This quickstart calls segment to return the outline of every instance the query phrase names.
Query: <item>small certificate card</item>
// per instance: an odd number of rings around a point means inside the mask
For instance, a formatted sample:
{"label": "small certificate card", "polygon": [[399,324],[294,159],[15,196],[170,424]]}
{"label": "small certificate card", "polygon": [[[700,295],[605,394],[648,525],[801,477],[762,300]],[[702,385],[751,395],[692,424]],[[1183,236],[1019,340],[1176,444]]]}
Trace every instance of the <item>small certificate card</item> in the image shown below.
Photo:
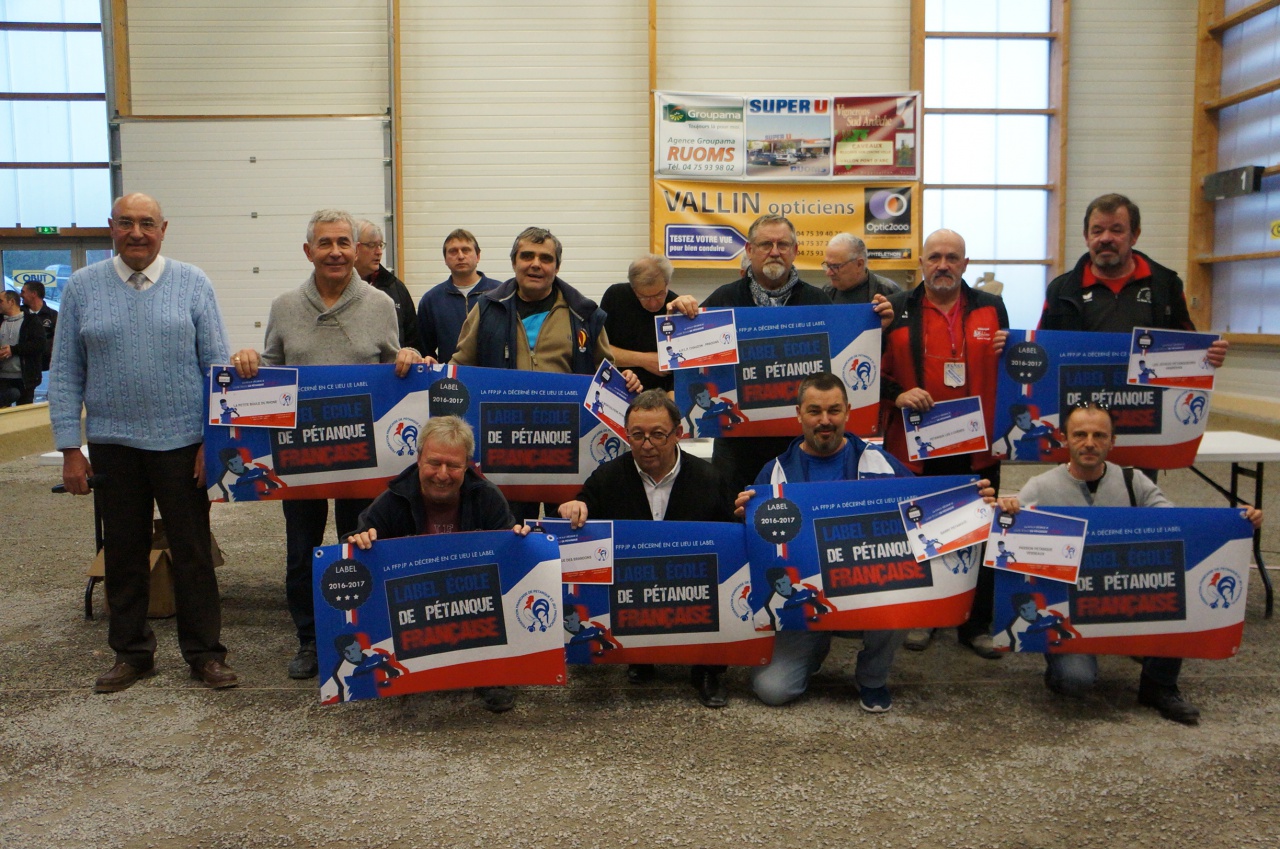
{"label": "small certificate card", "polygon": [[609,361],[603,360],[598,368],[583,400],[583,406],[602,423],[612,430],[622,439],[626,440],[625,421],[625,413],[635,395],[628,390],[622,375]]}
{"label": "small certificate card", "polygon": [[737,332],[732,309],[702,311],[692,320],[681,314],[655,317],[655,328],[658,345],[657,351],[660,370],[664,372],[680,369],[734,364],[738,362]]}
{"label": "small certificate card", "polygon": [[1217,334],[1157,329],[1135,328],[1132,332],[1127,378],[1127,384],[1192,389],[1213,391],[1216,370],[1209,362],[1207,352],[1210,345],[1220,338]]}
{"label": "small certificate card", "polygon": [[572,529],[569,520],[553,519],[543,519],[537,523],[546,533],[554,535],[559,543],[563,583],[580,584],[612,584],[614,580],[614,531],[612,521],[588,521],[579,529]]}
{"label": "small certificate card", "polygon": [[902,409],[907,448],[911,461],[984,451],[989,447],[980,396],[973,396],[949,401],[938,402],[928,411],[923,413],[909,409]]}
{"label": "small certificate card", "polygon": [[1087,520],[1024,508],[1015,515],[997,510],[986,545],[984,565],[997,569],[1073,584],[1077,582],[1088,524]]}
{"label": "small certificate card", "polygon": [[909,545],[918,563],[979,543],[987,537],[991,520],[995,509],[984,502],[975,485],[969,484],[897,503]]}
{"label": "small certificate card", "polygon": [[298,400],[298,370],[294,368],[262,367],[254,378],[242,379],[232,365],[212,366],[210,380],[209,424],[241,427],[296,428]]}

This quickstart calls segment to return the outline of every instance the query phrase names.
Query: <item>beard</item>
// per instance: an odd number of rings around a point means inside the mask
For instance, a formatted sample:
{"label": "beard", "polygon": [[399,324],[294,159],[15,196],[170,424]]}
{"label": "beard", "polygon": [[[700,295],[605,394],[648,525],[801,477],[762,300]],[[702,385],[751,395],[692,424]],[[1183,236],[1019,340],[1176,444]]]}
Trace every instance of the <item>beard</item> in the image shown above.
{"label": "beard", "polygon": [[763,275],[772,282],[777,282],[783,279],[787,272],[787,267],[782,261],[773,260],[765,263],[761,268]]}

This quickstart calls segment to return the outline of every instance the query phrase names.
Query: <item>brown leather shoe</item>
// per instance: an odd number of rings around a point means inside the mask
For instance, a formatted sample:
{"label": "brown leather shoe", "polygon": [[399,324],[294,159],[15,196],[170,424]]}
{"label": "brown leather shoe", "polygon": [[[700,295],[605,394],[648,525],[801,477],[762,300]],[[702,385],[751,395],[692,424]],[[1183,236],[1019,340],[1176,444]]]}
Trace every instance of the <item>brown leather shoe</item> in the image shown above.
{"label": "brown leather shoe", "polygon": [[214,689],[223,689],[237,686],[239,682],[236,672],[222,661],[215,659],[211,659],[198,666],[192,665],[192,678],[200,680],[208,687]]}
{"label": "brown leather shoe", "polygon": [[126,690],[139,680],[156,675],[154,667],[141,669],[125,662],[117,662],[110,670],[100,676],[95,680],[94,689],[95,693],[111,693]]}

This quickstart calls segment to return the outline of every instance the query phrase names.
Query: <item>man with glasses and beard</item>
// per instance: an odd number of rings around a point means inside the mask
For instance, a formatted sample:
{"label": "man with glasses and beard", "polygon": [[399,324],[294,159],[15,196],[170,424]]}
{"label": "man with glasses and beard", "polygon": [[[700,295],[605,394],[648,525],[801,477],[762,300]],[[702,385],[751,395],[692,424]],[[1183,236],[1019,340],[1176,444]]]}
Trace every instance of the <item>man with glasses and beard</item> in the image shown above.
{"label": "man with glasses and beard", "polygon": [[[763,214],[749,227],[746,253],[749,263],[742,278],[718,288],[701,304],[704,309],[725,308],[801,306],[831,306],[831,300],[822,290],[802,280],[794,265],[798,251],[796,231],[791,221],[781,214]],[[787,449],[793,437],[768,437],[715,438],[712,460],[736,492],[745,489],[764,465]],[[668,310],[688,313],[692,296],[683,296],[670,303]],[[889,303],[883,300],[875,305],[876,313],[884,320]]]}
{"label": "man with glasses and beard", "polygon": [[[590,519],[719,522],[734,521],[734,496],[714,466],[679,449],[682,432],[679,410],[661,390],[647,390],[636,397],[628,407],[624,420],[631,451],[598,467],[586,481],[577,499],[560,505],[559,515],[577,528]],[[728,701],[722,678],[725,666],[693,666],[690,677],[702,703],[708,707],[723,707]],[[627,678],[635,684],[653,679],[653,665],[630,665]]]}

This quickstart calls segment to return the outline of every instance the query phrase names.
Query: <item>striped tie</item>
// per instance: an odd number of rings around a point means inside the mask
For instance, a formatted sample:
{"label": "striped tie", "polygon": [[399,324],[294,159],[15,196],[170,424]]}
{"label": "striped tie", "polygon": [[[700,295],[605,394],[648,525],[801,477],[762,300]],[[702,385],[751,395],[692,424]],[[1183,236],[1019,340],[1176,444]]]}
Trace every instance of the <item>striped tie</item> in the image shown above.
{"label": "striped tie", "polygon": [[145,288],[147,281],[146,276],[141,272],[134,272],[129,278],[127,282],[136,290],[141,291]]}

